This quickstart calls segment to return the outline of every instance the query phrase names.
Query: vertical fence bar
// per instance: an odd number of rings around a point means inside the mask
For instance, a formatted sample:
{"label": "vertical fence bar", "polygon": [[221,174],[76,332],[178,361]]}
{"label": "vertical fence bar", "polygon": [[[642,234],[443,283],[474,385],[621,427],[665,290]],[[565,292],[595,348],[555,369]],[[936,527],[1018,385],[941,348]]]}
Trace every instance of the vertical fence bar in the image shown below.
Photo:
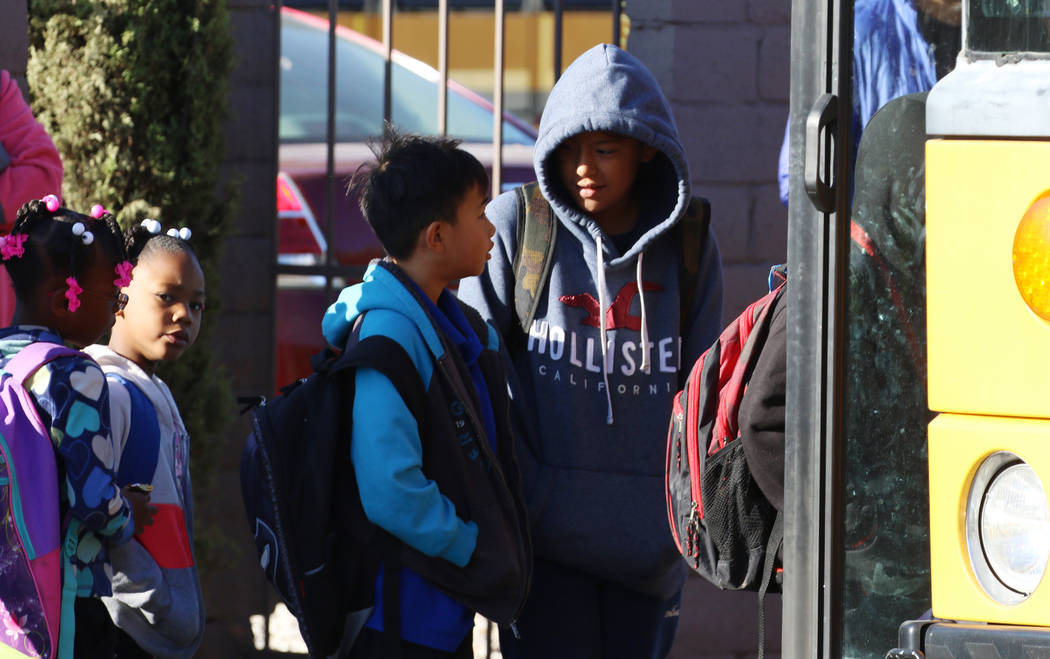
{"label": "vertical fence bar", "polygon": [[553,78],[556,83],[559,79],[562,71],[563,17],[564,4],[563,0],[555,0],[554,5],[554,27]]}
{"label": "vertical fence bar", "polygon": [[503,135],[503,100],[505,31],[504,24],[504,0],[495,0],[494,16],[495,20],[495,51],[494,74],[493,150],[492,165],[492,197],[500,194],[502,187],[502,157]]}
{"label": "vertical fence bar", "polygon": [[612,31],[613,38],[612,43],[621,47],[625,44],[621,44],[621,23],[622,5],[621,0],[612,0],[612,18],[613,22]]}
{"label": "vertical fence bar", "polygon": [[[328,0],[327,4],[329,21],[328,32],[328,48],[326,128],[326,203],[324,232],[327,247],[324,256],[324,265],[328,268],[333,265],[332,251],[335,217],[335,194],[334,149],[336,134],[336,31],[338,19],[338,0]],[[324,278],[324,300],[330,300],[332,296],[332,275],[327,271]]]}
{"label": "vertical fence bar", "polygon": [[383,0],[382,7],[382,32],[384,51],[384,84],[383,111],[384,125],[392,120],[392,62],[393,38],[393,11],[392,0]]}
{"label": "vertical fence bar", "polygon": [[[504,5],[503,0],[495,0],[494,11],[494,23],[495,57],[494,65],[493,118],[493,150],[491,180],[492,191],[490,195],[494,198],[500,194],[502,186],[502,152],[503,134],[502,130],[503,100],[503,87],[505,34],[504,25]],[[485,659],[490,659],[493,655],[493,623],[486,619],[485,624],[485,630],[486,650]]]}
{"label": "vertical fence bar", "polygon": [[438,93],[438,106],[437,127],[440,135],[447,135],[448,70],[449,64],[448,60],[449,40],[449,15],[448,0],[439,0],[439,35],[438,54],[439,70]]}

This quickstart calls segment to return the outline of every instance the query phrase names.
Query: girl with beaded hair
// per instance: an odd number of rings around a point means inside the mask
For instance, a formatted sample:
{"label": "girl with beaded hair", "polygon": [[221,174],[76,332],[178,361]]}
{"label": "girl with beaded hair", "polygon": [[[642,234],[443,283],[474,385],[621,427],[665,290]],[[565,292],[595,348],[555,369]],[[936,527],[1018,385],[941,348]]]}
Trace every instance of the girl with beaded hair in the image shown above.
{"label": "girl with beaded hair", "polygon": [[[108,392],[100,366],[83,352],[65,348],[65,342],[79,349],[93,342],[113,325],[115,312],[121,307],[120,288],[128,283],[129,268],[119,230],[112,215],[96,204],[90,216],[64,208],[55,194],[22,205],[10,234],[0,239],[0,257],[11,278],[17,299],[11,326],[0,329],[0,368],[8,374],[18,372],[32,406],[19,406],[6,399],[7,412],[39,417],[30,422],[46,431],[54,443],[58,466],[51,477],[5,482],[4,496],[32,501],[37,508],[47,508],[49,499],[58,503],[54,518],[68,521],[58,560],[62,589],[60,634],[52,632],[57,623],[41,592],[18,588],[8,581],[20,560],[18,543],[0,542],[0,603],[5,645],[29,645],[42,657],[68,656],[74,642],[90,643],[91,623],[79,624],[99,602],[98,597],[111,593],[104,567],[107,546],[118,546],[151,521],[147,496],[118,489],[113,471]],[[12,538],[18,515],[5,506],[2,521],[4,538]]]}
{"label": "girl with beaded hair", "polygon": [[114,631],[115,657],[190,657],[196,652],[204,632],[204,605],[193,551],[192,492],[189,470],[189,437],[171,392],[155,371],[160,362],[176,360],[197,339],[205,303],[204,274],[189,241],[191,234],[187,228],[161,233],[159,222],[148,219],[128,231],[126,248],[134,269],[130,284],[121,290],[127,303],[118,311],[108,345],[91,345],[86,351],[101,364],[109,385],[113,435],[119,485],[140,486],[151,492],[151,502],[158,509],[152,525],[130,542],[111,549],[112,595],[103,599]]}

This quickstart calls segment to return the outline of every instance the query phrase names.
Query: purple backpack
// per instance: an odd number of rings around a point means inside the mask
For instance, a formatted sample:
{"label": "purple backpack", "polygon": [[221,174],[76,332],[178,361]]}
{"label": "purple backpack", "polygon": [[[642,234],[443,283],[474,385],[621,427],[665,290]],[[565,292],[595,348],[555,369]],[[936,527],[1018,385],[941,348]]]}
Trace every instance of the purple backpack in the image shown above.
{"label": "purple backpack", "polygon": [[23,383],[44,364],[60,357],[84,354],[55,343],[37,342],[28,345],[10,359],[0,375],[0,500],[0,629],[0,643],[26,656],[52,659],[58,656],[59,625],[63,608],[61,566],[62,525],[60,520],[58,472],[54,445]]}

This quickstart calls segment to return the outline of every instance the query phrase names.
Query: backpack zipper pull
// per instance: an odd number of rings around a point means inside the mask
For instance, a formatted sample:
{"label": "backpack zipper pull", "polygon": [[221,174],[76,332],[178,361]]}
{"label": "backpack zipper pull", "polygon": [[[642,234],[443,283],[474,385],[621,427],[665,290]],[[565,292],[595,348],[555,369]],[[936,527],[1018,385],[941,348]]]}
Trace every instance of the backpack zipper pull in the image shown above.
{"label": "backpack zipper pull", "polygon": [[512,631],[513,635],[516,640],[521,640],[521,636],[518,628],[516,623],[516,619],[510,622],[509,626],[511,631]]}

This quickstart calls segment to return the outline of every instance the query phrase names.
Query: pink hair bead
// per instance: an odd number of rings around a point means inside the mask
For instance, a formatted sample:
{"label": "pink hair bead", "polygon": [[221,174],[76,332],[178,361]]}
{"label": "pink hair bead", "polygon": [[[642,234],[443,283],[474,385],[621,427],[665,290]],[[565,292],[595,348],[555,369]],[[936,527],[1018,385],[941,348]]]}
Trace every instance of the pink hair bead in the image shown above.
{"label": "pink hair bead", "polygon": [[53,213],[53,212],[57,211],[60,206],[60,200],[56,195],[52,194],[48,194],[41,199],[45,206],[48,211]]}
{"label": "pink hair bead", "polygon": [[99,219],[107,212],[105,208],[100,204],[96,204],[92,206],[90,213],[93,218]]}

